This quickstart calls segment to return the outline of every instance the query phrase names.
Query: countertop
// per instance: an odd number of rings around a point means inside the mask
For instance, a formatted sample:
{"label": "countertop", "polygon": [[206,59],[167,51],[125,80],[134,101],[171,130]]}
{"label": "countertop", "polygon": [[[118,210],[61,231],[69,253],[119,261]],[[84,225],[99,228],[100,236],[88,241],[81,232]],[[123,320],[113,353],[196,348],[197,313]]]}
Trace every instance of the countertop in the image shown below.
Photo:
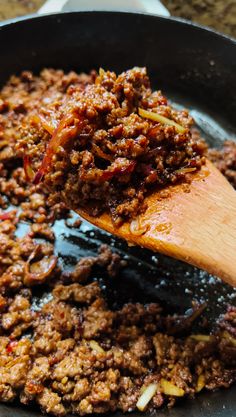
{"label": "countertop", "polygon": [[236,0],[162,0],[162,2],[170,11],[171,15],[185,18],[207,26],[212,27],[216,29],[221,32],[225,33],[232,36],[236,38]]}
{"label": "countertop", "polygon": [[[236,38],[236,0],[162,0],[163,4],[167,7],[173,16],[179,16],[214,28],[220,31],[230,35]],[[6,19],[27,14],[36,12],[43,4],[45,0],[0,0],[0,20]]]}

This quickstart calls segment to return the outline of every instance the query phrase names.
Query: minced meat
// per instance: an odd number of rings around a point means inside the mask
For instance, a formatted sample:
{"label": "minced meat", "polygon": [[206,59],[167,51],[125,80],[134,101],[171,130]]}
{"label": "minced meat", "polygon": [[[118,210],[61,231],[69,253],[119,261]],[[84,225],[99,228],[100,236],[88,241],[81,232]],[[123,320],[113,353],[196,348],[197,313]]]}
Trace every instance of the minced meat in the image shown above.
{"label": "minced meat", "polygon": [[223,143],[223,147],[219,149],[217,149],[213,148],[208,150],[208,157],[216,166],[228,180],[233,186],[235,189],[236,187],[236,142],[235,142],[228,140]]}
{"label": "minced meat", "polygon": [[[229,387],[236,379],[235,319],[236,311],[232,306],[220,320],[217,330],[211,335],[191,335],[191,316],[184,317],[164,315],[160,305],[132,303],[126,304],[119,310],[109,309],[97,281],[93,279],[93,268],[96,264],[108,268],[114,256],[116,256],[116,273],[121,260],[105,246],[97,257],[83,258],[70,274],[63,274],[56,261],[51,268],[47,258],[52,255],[52,250],[46,242],[37,250],[38,244],[29,236],[19,240],[10,228],[5,228],[5,236],[10,246],[14,245],[15,251],[14,263],[6,268],[0,279],[0,317],[1,321],[0,340],[0,401],[7,402],[17,399],[24,404],[37,403],[43,411],[59,417],[71,412],[81,415],[96,413],[112,412],[116,410],[129,411],[135,410],[139,399],[149,384],[156,384],[156,391],[145,408],[151,411],[165,405],[173,406],[178,396],[192,396],[204,388],[211,390],[221,387]],[[53,298],[36,311],[33,306],[33,292],[45,283],[51,286]],[[77,272],[82,264],[89,266],[85,275]],[[35,257],[44,260],[44,267],[41,271]],[[196,309],[201,312],[203,307],[199,306],[193,310],[192,318],[197,318]],[[172,395],[164,385],[169,384],[176,392]],[[10,220],[2,220],[1,225],[7,224]],[[29,270],[30,259],[32,259],[31,272]]]}
{"label": "minced meat", "polygon": [[[138,161],[134,168],[139,167],[141,143],[150,148],[151,171],[141,173],[144,183],[151,174],[155,158],[163,183],[176,181],[173,165],[184,166],[180,154],[175,152],[180,149],[195,169],[201,166],[203,154],[208,148],[196,133],[177,134],[174,129],[161,126],[143,119],[133,112],[139,100],[143,108],[159,112],[187,128],[193,123],[186,112],[176,112],[168,106],[160,92],[151,93],[145,70],[135,69],[118,77],[111,73],[101,73],[98,79],[93,71],[90,75],[65,74],[61,71],[45,70],[37,77],[30,72],[23,72],[20,77],[12,77],[0,94],[0,254],[0,402],[10,402],[16,400],[26,405],[36,402],[43,412],[61,416],[71,413],[82,415],[117,411],[130,412],[140,407],[139,400],[151,386],[153,394],[143,410],[153,411],[165,405],[173,406],[178,397],[192,397],[203,389],[211,390],[228,387],[236,381],[236,308],[231,306],[221,318],[213,334],[192,334],[192,325],[205,306],[194,304],[192,313],[185,316],[167,315],[157,303],[144,304],[131,302],[115,309],[109,307],[97,278],[96,268],[109,280],[117,279],[120,268],[125,268],[125,261],[104,244],[97,255],[79,259],[72,272],[64,271],[55,252],[56,237],[51,227],[56,219],[69,219],[70,213],[66,205],[55,199],[45,186],[58,174],[60,162],[65,172],[65,181],[70,184],[70,175],[77,175],[81,162],[80,155],[83,151],[83,164],[94,158],[97,166],[83,172],[93,177],[94,169],[104,172],[113,171],[102,163],[101,152],[119,158]],[[70,98],[83,93],[91,84],[105,93],[109,129],[98,129],[96,118],[94,133],[99,156],[95,158],[88,146],[93,118],[92,107],[88,113],[88,136],[80,134],[81,143],[76,138],[73,148],[61,148],[56,152],[54,170],[45,174],[45,182],[33,185],[29,180],[31,166],[23,166],[23,143],[31,161],[40,168],[41,161],[36,155],[43,155],[51,134],[46,130],[59,123],[63,106],[68,110]],[[231,181],[236,169],[234,145],[227,142],[223,151],[208,152],[222,171]],[[135,205],[133,196],[139,185],[133,177],[134,172],[122,173],[119,192],[127,190],[127,180],[131,181],[134,194],[130,191],[121,197],[122,202],[111,203],[110,210],[117,220],[117,210],[128,201]],[[35,295],[50,290],[51,298],[35,308]],[[17,237],[18,226],[22,220],[30,224],[29,232],[23,237]],[[175,156],[170,157],[167,170],[164,141],[174,149]],[[66,188],[59,175],[54,197]],[[29,118],[42,109],[43,124],[35,118],[28,126]],[[107,197],[111,197],[109,185],[118,180],[113,175],[108,183]],[[129,145],[129,152],[121,138],[124,133]],[[82,141],[87,150],[80,151]],[[118,155],[111,150],[117,148]],[[97,104],[103,108],[104,102]]]}
{"label": "minced meat", "polygon": [[[32,93],[33,84],[22,103],[24,107],[18,141],[18,153],[28,161],[28,170],[39,170],[32,177],[35,183],[43,181],[51,193],[50,198],[55,201],[64,201],[70,208],[91,207],[91,214],[95,215],[105,210],[110,212],[113,222],[118,225],[124,220],[135,217],[139,212],[145,209],[144,198],[148,190],[154,187],[162,187],[185,178],[186,174],[199,169],[204,162],[202,147],[193,140],[190,128],[194,122],[186,110],[178,111],[172,108],[160,91],[152,91],[146,69],[136,67],[117,76],[114,72],[101,70],[93,82],[81,82],[75,77],[72,85],[67,85],[63,94],[43,94],[27,108],[25,102]],[[167,122],[149,120],[154,115],[166,118]]]}

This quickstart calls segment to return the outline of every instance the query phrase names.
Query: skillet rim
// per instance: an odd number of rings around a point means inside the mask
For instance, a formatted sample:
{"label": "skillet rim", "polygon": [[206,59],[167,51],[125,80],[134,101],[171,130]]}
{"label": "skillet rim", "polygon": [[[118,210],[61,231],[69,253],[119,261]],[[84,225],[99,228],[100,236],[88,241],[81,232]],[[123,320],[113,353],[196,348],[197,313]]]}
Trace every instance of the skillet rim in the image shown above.
{"label": "skillet rim", "polygon": [[209,33],[209,34],[233,44],[236,48],[236,38],[233,37],[216,30],[208,26],[202,25],[184,18],[172,16],[162,16],[157,14],[144,12],[134,11],[126,11],[122,10],[118,11],[106,10],[98,10],[90,9],[92,10],[80,11],[65,11],[50,13],[40,14],[34,13],[16,17],[11,19],[7,19],[0,22],[0,33],[2,28],[13,25],[19,22],[43,19],[53,16],[59,18],[64,15],[71,15],[82,14],[86,15],[91,13],[100,15],[104,14],[113,15],[111,14],[120,15],[125,15],[148,16],[160,20],[165,21],[169,21],[192,28]]}

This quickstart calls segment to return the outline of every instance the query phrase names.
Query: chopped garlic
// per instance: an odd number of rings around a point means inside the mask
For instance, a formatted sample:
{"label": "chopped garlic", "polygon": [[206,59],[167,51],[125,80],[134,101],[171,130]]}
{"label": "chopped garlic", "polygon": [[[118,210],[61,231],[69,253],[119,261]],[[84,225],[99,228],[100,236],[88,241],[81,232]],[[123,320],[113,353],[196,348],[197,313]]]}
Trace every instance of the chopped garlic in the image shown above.
{"label": "chopped garlic", "polygon": [[68,377],[67,376],[63,377],[63,379],[61,381],[64,386],[67,382],[68,380]]}
{"label": "chopped garlic", "polygon": [[105,70],[104,69],[100,67],[99,70],[99,74],[100,76],[104,76],[105,72]]}
{"label": "chopped garlic", "polygon": [[184,133],[186,132],[186,128],[185,128],[174,121],[163,116],[157,113],[149,111],[147,111],[141,108],[139,108],[138,111],[140,116],[147,119],[158,122],[162,124],[171,125],[169,126],[174,126],[179,133]]}
{"label": "chopped garlic", "polygon": [[162,391],[165,395],[168,395],[180,397],[184,396],[184,391],[183,389],[178,387],[172,383],[167,380],[162,378],[160,382],[160,384]]}
{"label": "chopped garlic", "polygon": [[94,340],[91,340],[89,343],[91,348],[97,352],[98,353],[105,353],[104,349]]}
{"label": "chopped garlic", "polygon": [[148,229],[147,225],[143,226],[140,225],[140,220],[138,216],[137,218],[131,221],[130,226],[130,230],[131,234],[138,236],[140,236],[144,234],[147,230]]}
{"label": "chopped garlic", "polygon": [[150,401],[156,393],[158,388],[158,384],[154,383],[150,383],[144,390],[143,387],[142,387],[140,391],[143,391],[136,405],[137,407],[140,411],[144,411],[144,410]]}

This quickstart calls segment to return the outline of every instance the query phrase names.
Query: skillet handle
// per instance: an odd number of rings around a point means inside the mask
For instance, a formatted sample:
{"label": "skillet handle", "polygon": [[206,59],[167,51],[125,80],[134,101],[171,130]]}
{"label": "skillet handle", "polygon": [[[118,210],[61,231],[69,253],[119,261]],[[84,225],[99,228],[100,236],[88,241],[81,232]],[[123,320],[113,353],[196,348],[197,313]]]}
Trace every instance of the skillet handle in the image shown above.
{"label": "skillet handle", "polygon": [[65,11],[87,11],[91,10],[116,11],[146,12],[147,13],[156,14],[162,16],[170,16],[168,9],[162,4],[160,0],[99,0],[99,2],[96,0],[47,0],[43,6],[38,10],[38,14],[42,14]]}

